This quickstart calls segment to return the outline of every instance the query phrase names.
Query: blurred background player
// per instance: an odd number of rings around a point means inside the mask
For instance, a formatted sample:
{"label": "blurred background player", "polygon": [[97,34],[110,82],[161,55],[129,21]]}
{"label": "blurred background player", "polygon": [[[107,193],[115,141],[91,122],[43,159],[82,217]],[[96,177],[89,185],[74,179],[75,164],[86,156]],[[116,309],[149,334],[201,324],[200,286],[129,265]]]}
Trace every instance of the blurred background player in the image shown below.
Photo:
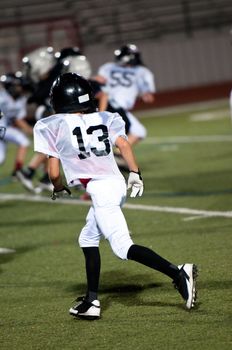
{"label": "blurred background player", "polygon": [[3,118],[3,114],[1,110],[0,111],[0,140],[3,140],[5,135],[6,127],[4,123],[1,124],[1,119]]}
{"label": "blurred background player", "polygon": [[[34,92],[28,100],[28,112],[32,124],[52,113],[52,110],[49,101],[49,95],[51,87],[55,79],[61,74],[69,72],[75,72],[87,79],[89,79],[92,71],[91,66],[88,60],[78,47],[68,47],[54,53],[52,48],[43,47],[35,50],[24,57],[23,61],[25,68],[24,70],[27,77],[33,82],[34,88]],[[24,186],[24,187],[33,192],[38,193],[44,190],[52,191],[52,186],[48,175],[47,160],[43,154],[37,153],[31,160],[27,167],[17,172],[17,176]],[[100,82],[90,80],[95,93],[95,97],[98,102],[99,108],[101,110],[105,110],[107,105],[107,95],[102,91]],[[43,177],[39,180],[39,184],[36,188],[32,182],[38,168],[40,168],[43,166]],[[81,198],[85,200],[89,198]]]}
{"label": "blurred background player", "polygon": [[[59,71],[55,69],[56,61],[52,47],[41,47],[27,54],[23,59],[23,70],[26,77],[31,83],[33,86],[33,92],[27,100],[27,111],[29,123],[33,126],[36,121],[50,114],[52,110],[48,101],[49,92],[53,82],[59,74]],[[33,192],[40,192],[43,190],[50,190],[51,186],[47,171],[47,161],[45,156],[38,153],[31,159],[27,167],[18,171],[17,172],[17,177],[21,182],[25,188]],[[40,167],[43,174],[39,181],[39,185],[36,190],[32,181],[36,173],[36,172]]]}
{"label": "blurred background player", "polygon": [[27,122],[25,118],[27,114],[26,105],[29,86],[28,82],[23,78],[21,71],[16,73],[9,73],[5,74],[0,77],[0,108],[3,114],[3,116],[0,121],[0,127],[6,129],[4,139],[0,139],[0,165],[4,162],[6,157],[7,145],[9,143],[14,143],[17,147],[15,159],[11,175],[14,177],[17,171],[21,169],[24,163],[27,151],[30,144],[30,141],[26,134],[32,135],[33,131],[31,126]]}
{"label": "blurred background player", "polygon": [[114,52],[115,62],[106,63],[101,66],[98,71],[97,79],[106,85],[106,89],[111,107],[108,111],[118,111],[128,126],[127,137],[128,135],[128,140],[132,146],[136,144],[141,140],[145,138],[147,133],[145,128],[142,124],[130,111],[134,106],[137,98],[141,98],[146,103],[153,103],[154,101],[155,86],[154,75],[143,63],[140,52],[136,46],[132,44],[127,44]]}

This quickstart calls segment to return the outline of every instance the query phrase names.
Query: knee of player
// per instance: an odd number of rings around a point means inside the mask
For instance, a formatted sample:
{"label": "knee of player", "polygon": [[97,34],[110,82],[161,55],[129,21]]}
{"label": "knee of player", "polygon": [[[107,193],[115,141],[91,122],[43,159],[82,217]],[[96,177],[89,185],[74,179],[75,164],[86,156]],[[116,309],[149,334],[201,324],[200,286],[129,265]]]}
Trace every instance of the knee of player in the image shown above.
{"label": "knee of player", "polygon": [[80,234],[80,235],[77,240],[77,242],[81,248],[88,247],[98,247],[99,245],[99,238],[97,237],[90,237],[87,235]]}
{"label": "knee of player", "polygon": [[129,236],[126,240],[117,240],[117,238],[113,239],[115,238],[110,237],[109,240],[110,245],[113,252],[117,257],[123,260],[127,260],[127,256],[129,248],[133,245],[133,242]]}
{"label": "knee of player", "polygon": [[143,125],[140,132],[140,135],[139,135],[141,139],[145,139],[147,136],[147,130]]}
{"label": "knee of player", "polygon": [[83,246],[84,248],[87,243],[87,240],[81,235],[77,238],[77,242],[82,249]]}

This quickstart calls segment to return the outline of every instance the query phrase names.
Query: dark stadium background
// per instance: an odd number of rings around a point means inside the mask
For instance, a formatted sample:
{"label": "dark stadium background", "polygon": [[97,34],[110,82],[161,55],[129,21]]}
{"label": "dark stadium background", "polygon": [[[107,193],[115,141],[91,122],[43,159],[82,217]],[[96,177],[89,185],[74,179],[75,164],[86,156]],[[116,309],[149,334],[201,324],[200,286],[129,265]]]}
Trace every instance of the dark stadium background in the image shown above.
{"label": "dark stadium background", "polygon": [[[135,43],[142,52],[145,64],[155,73],[157,88],[157,95],[156,106],[171,105],[212,99],[227,98],[232,86],[232,36],[230,32],[232,28],[232,2],[227,0],[168,0],[164,1],[156,0],[125,0],[121,3],[117,0],[22,0],[0,0],[0,74],[21,69],[21,59],[24,54],[38,47],[45,46],[52,46],[57,50],[69,46],[79,46],[87,56],[92,65],[94,74],[101,64],[113,59],[113,51],[124,43]],[[145,108],[138,100],[136,107]]]}

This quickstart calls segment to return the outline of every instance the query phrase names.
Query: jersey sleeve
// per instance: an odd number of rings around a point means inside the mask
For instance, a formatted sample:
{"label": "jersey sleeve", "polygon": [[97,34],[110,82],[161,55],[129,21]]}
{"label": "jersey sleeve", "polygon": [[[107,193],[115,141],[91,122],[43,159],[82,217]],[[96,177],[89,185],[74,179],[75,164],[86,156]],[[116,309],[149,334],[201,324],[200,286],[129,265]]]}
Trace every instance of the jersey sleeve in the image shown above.
{"label": "jersey sleeve", "polygon": [[52,131],[47,127],[49,126],[42,121],[44,120],[39,120],[35,125],[33,130],[34,136],[34,150],[41,153],[58,158],[59,158],[59,154],[57,150],[55,138],[55,136]]}
{"label": "jersey sleeve", "polygon": [[113,116],[112,122],[110,126],[109,133],[112,144],[115,145],[116,139],[120,136],[125,138],[126,140],[127,138],[125,130],[125,123],[123,119],[118,113],[114,113]]}
{"label": "jersey sleeve", "polygon": [[98,75],[102,76],[106,79],[108,80],[109,78],[109,72],[111,67],[111,63],[107,63],[103,64],[103,65],[99,67],[98,71]]}
{"label": "jersey sleeve", "polygon": [[139,89],[141,94],[146,93],[153,93],[156,91],[154,75],[153,74],[150,70],[145,67],[141,67],[140,69],[139,80]]}

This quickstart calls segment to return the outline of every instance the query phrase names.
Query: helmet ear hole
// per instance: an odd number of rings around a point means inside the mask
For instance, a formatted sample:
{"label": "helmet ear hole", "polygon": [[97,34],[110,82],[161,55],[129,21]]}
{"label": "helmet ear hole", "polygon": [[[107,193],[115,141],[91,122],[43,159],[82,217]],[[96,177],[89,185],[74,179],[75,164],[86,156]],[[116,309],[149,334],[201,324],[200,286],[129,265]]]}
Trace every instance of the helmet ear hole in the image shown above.
{"label": "helmet ear hole", "polygon": [[55,113],[69,113],[82,112],[91,113],[96,111],[96,107],[92,88],[88,81],[79,75],[74,73],[64,73],[57,78],[53,84],[50,93],[50,101]]}

